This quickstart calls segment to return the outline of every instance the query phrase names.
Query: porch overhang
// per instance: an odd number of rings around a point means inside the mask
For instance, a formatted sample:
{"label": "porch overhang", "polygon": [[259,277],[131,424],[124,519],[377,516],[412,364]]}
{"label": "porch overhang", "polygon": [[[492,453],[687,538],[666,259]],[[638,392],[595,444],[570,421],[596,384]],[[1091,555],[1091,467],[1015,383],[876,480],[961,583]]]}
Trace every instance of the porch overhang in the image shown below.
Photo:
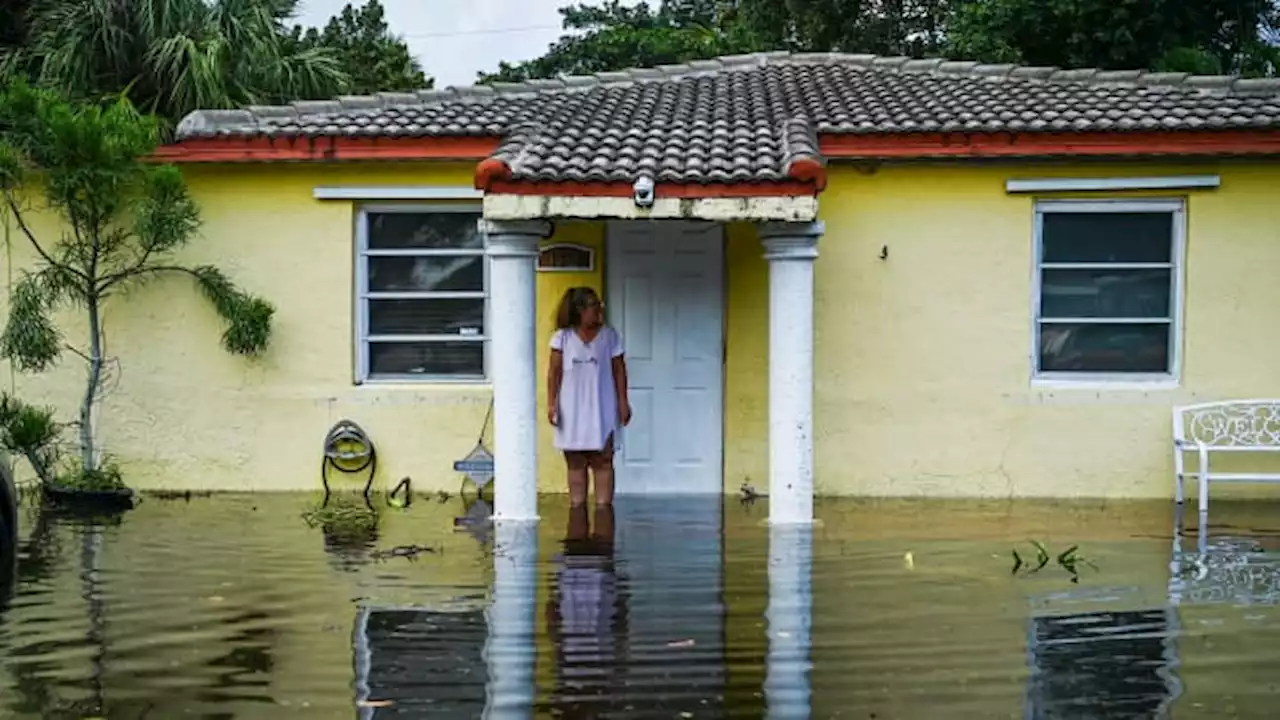
{"label": "porch overhang", "polygon": [[651,205],[641,206],[629,197],[577,195],[486,194],[483,200],[483,214],[487,220],[506,221],[557,219],[601,220],[608,219],[633,220],[697,220],[723,222],[794,222],[807,223],[816,220],[818,212],[818,198],[814,195],[781,195],[726,197],[657,197]]}

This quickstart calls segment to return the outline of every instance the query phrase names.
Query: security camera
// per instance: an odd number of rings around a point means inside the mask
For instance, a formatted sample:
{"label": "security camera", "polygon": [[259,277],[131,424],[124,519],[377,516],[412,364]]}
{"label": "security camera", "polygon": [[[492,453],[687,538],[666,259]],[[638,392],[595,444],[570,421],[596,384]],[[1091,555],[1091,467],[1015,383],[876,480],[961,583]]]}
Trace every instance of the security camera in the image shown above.
{"label": "security camera", "polygon": [[655,187],[653,179],[648,176],[641,176],[633,183],[633,196],[635,204],[639,207],[649,207],[653,205],[655,200]]}

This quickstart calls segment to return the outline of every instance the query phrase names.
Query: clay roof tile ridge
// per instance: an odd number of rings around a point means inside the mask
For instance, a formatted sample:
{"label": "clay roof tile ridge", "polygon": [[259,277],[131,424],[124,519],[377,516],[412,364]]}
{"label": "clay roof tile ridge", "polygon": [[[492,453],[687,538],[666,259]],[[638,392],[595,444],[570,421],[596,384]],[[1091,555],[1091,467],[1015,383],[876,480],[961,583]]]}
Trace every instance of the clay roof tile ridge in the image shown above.
{"label": "clay roof tile ridge", "polygon": [[1138,70],[1064,69],[926,58],[843,53],[792,53],[781,51],[721,57],[663,66],[509,83],[455,87],[411,93],[380,93],[364,96],[343,96],[330,100],[305,100],[279,106],[256,106],[235,110],[196,110],[182,119],[177,127],[177,139],[226,135],[250,136],[269,131],[282,124],[303,123],[332,115],[365,115],[398,108],[422,108],[480,104],[487,105],[505,98],[522,98],[580,92],[591,88],[677,81],[692,77],[756,70],[769,65],[840,65],[858,67],[862,72],[881,74],[921,74],[953,78],[967,76],[977,80],[1039,84],[1073,84],[1115,88],[1128,87],[1147,92],[1180,92],[1192,97],[1209,95],[1280,99],[1280,78],[1245,79],[1232,76],[1209,76]]}

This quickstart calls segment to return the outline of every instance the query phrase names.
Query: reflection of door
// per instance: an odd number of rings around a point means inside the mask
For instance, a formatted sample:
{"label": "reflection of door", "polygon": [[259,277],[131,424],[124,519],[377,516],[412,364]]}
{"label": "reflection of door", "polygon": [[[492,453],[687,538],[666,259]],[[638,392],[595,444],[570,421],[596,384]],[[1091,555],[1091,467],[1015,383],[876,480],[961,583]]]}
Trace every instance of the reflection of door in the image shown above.
{"label": "reflection of door", "polygon": [[636,707],[635,717],[726,717],[727,708],[723,704],[730,681],[724,620],[728,612],[724,595],[723,499],[720,495],[679,498],[623,498],[616,505],[616,535],[615,558],[626,589],[626,653],[620,705]]}
{"label": "reflection of door", "polygon": [[722,493],[723,333],[723,235],[720,226],[657,222],[620,223],[610,227],[607,260],[608,318],[623,333],[629,376],[629,393],[634,417],[624,433],[616,461],[618,494]]}

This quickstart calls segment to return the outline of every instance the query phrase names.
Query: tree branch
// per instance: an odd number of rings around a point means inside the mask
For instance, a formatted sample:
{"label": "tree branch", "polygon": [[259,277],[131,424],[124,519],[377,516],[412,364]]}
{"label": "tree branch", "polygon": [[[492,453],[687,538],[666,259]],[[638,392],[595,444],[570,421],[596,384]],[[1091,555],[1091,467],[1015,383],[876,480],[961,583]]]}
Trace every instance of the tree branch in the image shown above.
{"label": "tree branch", "polygon": [[64,263],[58,263],[45,251],[24,219],[19,208],[10,193],[3,192],[7,204],[20,229],[32,244],[38,253],[49,265],[66,269],[83,281],[88,283],[89,277],[77,269]]}
{"label": "tree branch", "polygon": [[136,265],[119,272],[104,276],[100,282],[96,292],[100,294],[107,292],[114,285],[134,277],[140,277],[144,275],[163,272],[179,272],[191,275],[199,279],[199,275],[192,269],[179,266],[145,266],[146,254]]}
{"label": "tree branch", "polygon": [[84,353],[73,346],[69,344],[64,343],[64,349],[68,350],[85,360],[86,362],[90,361],[89,356]]}

